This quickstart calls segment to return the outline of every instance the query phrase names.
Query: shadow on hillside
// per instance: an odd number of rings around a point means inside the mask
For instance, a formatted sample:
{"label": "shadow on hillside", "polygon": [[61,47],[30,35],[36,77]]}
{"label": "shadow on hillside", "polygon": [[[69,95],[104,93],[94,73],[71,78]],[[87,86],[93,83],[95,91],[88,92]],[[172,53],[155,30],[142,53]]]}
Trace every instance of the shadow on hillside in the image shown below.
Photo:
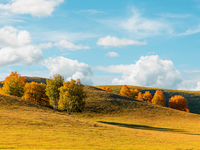
{"label": "shadow on hillside", "polygon": [[107,124],[112,125],[114,125],[124,127],[136,129],[147,130],[159,131],[170,132],[175,132],[184,134],[195,135],[200,135],[200,134],[192,134],[187,132],[183,130],[177,129],[164,128],[154,127],[143,125],[130,124],[120,123],[112,122],[98,121],[98,122]]}

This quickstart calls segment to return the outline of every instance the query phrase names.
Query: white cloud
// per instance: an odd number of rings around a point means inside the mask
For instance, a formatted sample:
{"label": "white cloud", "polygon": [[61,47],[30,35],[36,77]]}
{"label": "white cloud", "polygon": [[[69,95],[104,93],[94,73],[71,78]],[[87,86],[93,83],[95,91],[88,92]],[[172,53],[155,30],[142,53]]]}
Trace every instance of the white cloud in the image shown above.
{"label": "white cloud", "polygon": [[63,57],[58,57],[54,58],[50,57],[51,58],[46,59],[44,64],[48,69],[50,72],[50,76],[53,76],[55,74],[60,74],[64,76],[67,80],[70,80],[71,78],[76,79],[81,79],[81,82],[84,84],[92,85],[93,84],[92,82],[93,72],[91,67],[87,64],[78,62],[77,60],[73,60]]}
{"label": "white cloud", "polygon": [[124,38],[120,39],[114,36],[112,38],[110,35],[105,37],[99,38],[99,39],[97,43],[97,45],[101,45],[107,47],[111,46],[112,47],[120,47],[130,45],[145,45],[148,43],[144,42],[141,42],[128,39]]}
{"label": "white cloud", "polygon": [[184,33],[180,33],[176,35],[180,36],[189,35],[199,33],[200,31],[200,24],[198,27],[186,30]]}
{"label": "white cloud", "polygon": [[112,57],[119,57],[119,54],[115,52],[109,52],[105,55],[107,56]]}
{"label": "white cloud", "polygon": [[1,49],[0,50],[0,66],[17,65],[30,65],[35,64],[43,60],[43,55],[41,50],[31,45],[27,45],[29,46],[25,46],[17,48],[5,47]]}
{"label": "white cloud", "polygon": [[19,31],[13,27],[11,26],[6,26],[0,29],[0,48],[1,46],[0,53],[0,66],[17,65],[30,65],[38,63],[41,61],[42,61],[43,57],[42,51],[38,48],[31,45],[30,46],[31,38],[29,32],[25,31],[26,30]]}
{"label": "white cloud", "polygon": [[180,73],[174,66],[173,62],[169,60],[164,60],[160,59],[158,55],[153,55],[151,56],[147,56],[143,57],[143,55],[135,64],[125,65],[114,65],[106,67],[99,66],[95,69],[113,73],[122,73],[122,77],[120,78],[115,78],[112,82],[112,84],[118,84],[122,85],[124,84],[133,85],[146,86],[164,88],[171,88],[176,89],[178,85],[182,82],[182,78]]}
{"label": "white cloud", "polygon": [[53,47],[53,45],[50,41],[49,43],[45,43],[39,44],[39,46],[38,47],[42,49],[47,49]]}
{"label": "white cloud", "polygon": [[134,38],[140,38],[156,36],[164,34],[171,34],[173,33],[173,29],[172,29],[170,24],[164,20],[162,19],[151,19],[140,16],[142,15],[136,9],[132,9],[132,16],[129,17],[124,19],[119,18],[115,19],[100,20],[100,22],[109,26],[113,29],[124,30],[134,36]]}
{"label": "white cloud", "polygon": [[18,47],[27,45],[31,42],[31,38],[29,32],[25,31],[26,30],[19,31],[11,26],[4,26],[4,27],[0,29],[0,47],[8,47],[6,46],[13,47]]}
{"label": "white cloud", "polygon": [[65,40],[61,40],[61,41],[54,44],[54,46],[56,46],[61,49],[64,49],[62,48],[67,49],[73,51],[83,49],[90,49],[90,47],[88,46],[79,45],[75,45],[72,43]]}
{"label": "white cloud", "polygon": [[200,91],[200,82],[198,80],[197,84],[196,91]]}
{"label": "white cloud", "polygon": [[46,16],[50,16],[55,9],[55,7],[59,6],[60,4],[64,2],[64,0],[12,0],[7,4],[0,4],[0,9],[8,10],[16,14],[31,14],[33,16],[42,17]]}

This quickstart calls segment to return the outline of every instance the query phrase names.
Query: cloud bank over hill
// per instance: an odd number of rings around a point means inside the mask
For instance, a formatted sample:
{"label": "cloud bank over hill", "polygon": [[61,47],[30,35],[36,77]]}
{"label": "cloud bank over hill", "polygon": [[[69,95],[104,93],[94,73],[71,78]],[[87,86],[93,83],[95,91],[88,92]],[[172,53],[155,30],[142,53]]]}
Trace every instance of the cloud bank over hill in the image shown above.
{"label": "cloud bank over hill", "polygon": [[150,56],[142,56],[135,64],[125,65],[114,65],[105,67],[99,66],[95,68],[98,70],[105,71],[111,73],[122,73],[122,74],[121,78],[116,78],[112,80],[112,84],[116,84],[123,85],[123,84],[132,85],[147,86],[152,87],[169,88],[176,89],[177,87],[182,81],[181,73],[175,68],[173,62],[169,60],[164,60],[160,59],[158,55],[154,55]]}
{"label": "cloud bank over hill", "polygon": [[58,57],[54,58],[50,57],[51,58],[46,59],[44,63],[44,64],[48,69],[50,71],[50,75],[52,76],[56,74],[60,74],[64,76],[68,81],[72,79],[81,79],[81,82],[84,84],[90,85],[94,84],[92,82],[93,72],[91,67],[87,64],[81,62],[81,63],[76,60],[72,60],[64,57]]}

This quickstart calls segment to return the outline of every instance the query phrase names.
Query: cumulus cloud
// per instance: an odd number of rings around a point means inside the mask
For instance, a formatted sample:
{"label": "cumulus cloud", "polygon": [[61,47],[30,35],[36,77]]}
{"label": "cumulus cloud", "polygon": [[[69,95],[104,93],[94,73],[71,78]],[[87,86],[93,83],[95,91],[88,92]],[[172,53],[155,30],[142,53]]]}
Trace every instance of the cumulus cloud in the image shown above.
{"label": "cumulus cloud", "polygon": [[35,64],[39,62],[43,59],[43,55],[41,50],[31,45],[30,46],[31,38],[29,32],[28,32],[24,30],[20,31],[11,26],[6,26],[0,29],[0,48],[1,46],[0,53],[0,66],[17,65],[30,65]]}
{"label": "cumulus cloud", "polygon": [[39,62],[43,60],[43,54],[41,50],[31,45],[26,46],[17,48],[5,47],[1,49],[0,50],[0,66],[17,65],[31,65]]}
{"label": "cumulus cloud", "polygon": [[87,64],[81,62],[81,63],[76,60],[72,60],[64,57],[58,57],[54,58],[50,57],[51,58],[46,59],[44,63],[44,64],[48,69],[50,72],[50,76],[52,76],[55,74],[60,74],[64,76],[66,80],[75,79],[81,79],[81,82],[84,84],[91,85],[93,84],[92,81],[93,72],[91,67]]}
{"label": "cumulus cloud", "polygon": [[6,26],[0,29],[0,47],[8,47],[6,46],[13,47],[18,47],[26,45],[30,43],[31,42],[31,38],[29,32],[25,31],[26,30],[19,31],[11,26]]}
{"label": "cumulus cloud", "polygon": [[50,41],[49,43],[45,43],[39,44],[39,46],[38,47],[42,49],[47,49],[53,47],[53,45]]}
{"label": "cumulus cloud", "polygon": [[112,57],[119,57],[119,54],[115,52],[109,52],[105,55],[107,56]]}
{"label": "cumulus cloud", "polygon": [[99,66],[95,69],[113,73],[122,73],[122,77],[113,79],[112,84],[119,84],[121,85],[125,84],[132,85],[147,86],[154,87],[167,88],[171,88],[176,89],[178,85],[182,82],[182,78],[180,73],[174,66],[173,62],[169,60],[164,60],[160,59],[158,55],[154,55],[150,56],[142,56],[135,64],[125,65],[114,65],[106,67]]}
{"label": "cumulus cloud", "polygon": [[64,49],[62,48],[67,49],[73,51],[83,49],[90,49],[90,47],[88,46],[79,45],[75,45],[72,43],[65,40],[61,40],[61,41],[54,44],[54,46],[56,46],[61,49]]}
{"label": "cumulus cloud", "polygon": [[196,90],[199,91],[200,91],[200,82],[198,80]]}
{"label": "cumulus cloud", "polygon": [[60,4],[64,2],[64,0],[12,0],[7,4],[0,4],[0,9],[8,10],[16,14],[31,14],[33,16],[41,17],[50,16],[55,9],[55,7],[59,6]]}
{"label": "cumulus cloud", "polygon": [[99,39],[97,43],[97,45],[101,45],[107,47],[119,47],[131,45],[145,45],[148,43],[144,42],[141,42],[128,39],[124,38],[120,39],[114,36],[112,38],[110,35],[105,37],[99,38]]}

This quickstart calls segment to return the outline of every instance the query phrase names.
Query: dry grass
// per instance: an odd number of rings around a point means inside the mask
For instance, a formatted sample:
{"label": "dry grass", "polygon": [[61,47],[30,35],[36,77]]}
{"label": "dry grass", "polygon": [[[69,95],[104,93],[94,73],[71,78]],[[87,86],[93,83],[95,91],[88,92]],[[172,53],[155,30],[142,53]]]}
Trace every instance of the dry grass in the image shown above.
{"label": "dry grass", "polygon": [[164,150],[198,150],[200,145],[200,116],[198,115],[179,111],[142,102],[118,95],[100,90],[93,87],[86,87],[88,97],[86,100],[86,111],[83,113],[75,113],[71,116],[69,116],[64,112],[56,112],[46,107],[38,106],[29,102],[25,102],[18,98],[12,96],[0,95],[0,149],[114,149],[155,150],[159,149]]}

